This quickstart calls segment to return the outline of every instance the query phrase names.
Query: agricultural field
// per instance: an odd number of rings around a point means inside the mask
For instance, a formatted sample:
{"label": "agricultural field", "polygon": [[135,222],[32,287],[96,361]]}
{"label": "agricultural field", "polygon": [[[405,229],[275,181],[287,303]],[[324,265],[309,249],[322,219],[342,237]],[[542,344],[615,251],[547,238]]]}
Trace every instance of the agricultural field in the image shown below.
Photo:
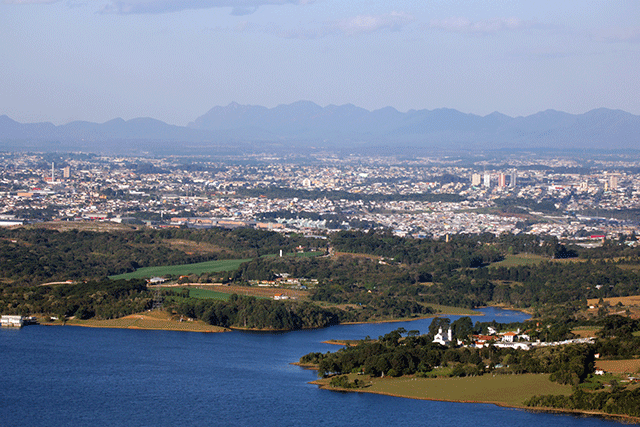
{"label": "agricultural field", "polygon": [[245,286],[234,286],[194,283],[189,284],[171,285],[157,285],[157,287],[175,290],[188,289],[190,292],[189,296],[196,298],[210,298],[222,300],[227,300],[230,295],[235,294],[242,296],[251,296],[259,298],[272,298],[276,295],[285,295],[291,298],[304,299],[308,298],[308,291],[294,289],[271,287]]}
{"label": "agricultural field", "polygon": [[179,276],[184,275],[226,271],[235,271],[244,262],[250,261],[250,259],[234,259],[230,260],[218,260],[189,264],[169,266],[160,266],[140,268],[133,272],[108,277],[113,280],[125,279],[126,280],[137,278],[160,277],[168,275]]}
{"label": "agricultural field", "polygon": [[[623,306],[640,306],[640,295],[633,295],[635,296],[618,297],[604,298],[603,301],[607,303],[611,306],[615,306],[619,303]],[[598,305],[600,299],[588,299],[587,302],[588,305]]]}
{"label": "agricultural field", "polygon": [[627,315],[634,319],[640,319],[640,295],[635,295],[631,296],[603,298],[604,305],[600,306],[599,299],[587,299],[587,307],[595,307],[593,308],[588,308],[587,312],[593,315],[603,308],[610,314],[618,314],[626,316]]}
{"label": "agricultural field", "polygon": [[640,373],[640,359],[628,359],[624,360],[596,360],[596,368],[601,369],[606,372],[617,374],[635,374]]}

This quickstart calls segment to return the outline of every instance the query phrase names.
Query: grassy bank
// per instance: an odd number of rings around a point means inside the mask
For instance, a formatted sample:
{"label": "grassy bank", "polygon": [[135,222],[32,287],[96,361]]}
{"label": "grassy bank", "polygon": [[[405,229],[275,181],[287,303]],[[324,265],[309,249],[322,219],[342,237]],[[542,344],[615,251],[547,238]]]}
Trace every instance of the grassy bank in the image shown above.
{"label": "grassy bank", "polygon": [[[363,392],[389,395],[408,398],[431,400],[465,402],[490,403],[512,407],[523,407],[523,402],[527,399],[539,394],[570,395],[572,390],[571,386],[550,382],[548,374],[524,374],[522,375],[486,375],[473,377],[455,378],[418,378],[414,377],[384,378],[373,378],[365,377],[366,387],[352,390]],[[324,388],[333,389],[329,385],[329,378],[312,382],[320,385]],[[362,376],[349,375],[351,381]]]}
{"label": "grassy bank", "polygon": [[[228,329],[207,324],[205,322],[185,319],[181,321],[177,318],[172,318],[166,311],[153,311],[126,316],[121,318],[105,320],[97,320],[93,319],[85,320],[73,319],[67,320],[66,325],[75,326],[128,329],[155,330],[186,331],[193,332],[224,332]],[[61,321],[60,322],[44,323],[42,324],[62,325]]]}

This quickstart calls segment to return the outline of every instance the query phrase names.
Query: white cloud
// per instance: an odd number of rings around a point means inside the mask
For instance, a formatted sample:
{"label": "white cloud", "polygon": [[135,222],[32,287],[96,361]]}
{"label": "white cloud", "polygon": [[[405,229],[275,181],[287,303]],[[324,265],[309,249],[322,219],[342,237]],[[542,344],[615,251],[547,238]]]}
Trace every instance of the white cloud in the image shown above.
{"label": "white cloud", "polygon": [[345,34],[350,35],[361,33],[369,33],[385,29],[395,31],[399,30],[404,26],[414,21],[414,17],[403,12],[394,12],[388,14],[376,15],[359,15],[355,17],[339,21],[334,26]]}
{"label": "white cloud", "polygon": [[452,17],[446,19],[430,21],[429,27],[451,32],[465,33],[481,35],[486,34],[492,34],[503,31],[514,31],[538,27],[539,25],[532,21],[523,21],[516,17],[502,18],[495,18],[486,20],[472,21],[467,18],[461,17]]}
{"label": "white cloud", "polygon": [[252,13],[260,6],[267,5],[300,4],[308,4],[313,0],[117,0],[108,2],[101,10],[102,13],[117,14],[155,14],[177,12],[185,10],[228,7],[232,7],[232,14],[237,15],[244,15]]}
{"label": "white cloud", "polygon": [[614,43],[635,43],[640,42],[640,27],[631,27],[629,28],[614,28],[601,31],[595,35],[597,39],[598,38],[604,41]]}

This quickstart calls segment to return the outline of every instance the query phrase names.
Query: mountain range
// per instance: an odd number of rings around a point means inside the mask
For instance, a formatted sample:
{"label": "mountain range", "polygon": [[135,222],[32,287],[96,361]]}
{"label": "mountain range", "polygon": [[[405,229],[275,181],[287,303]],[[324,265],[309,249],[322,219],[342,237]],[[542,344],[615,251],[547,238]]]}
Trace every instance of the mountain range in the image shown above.
{"label": "mountain range", "polygon": [[71,150],[127,153],[125,152],[171,153],[261,150],[277,147],[281,149],[308,149],[386,147],[481,150],[488,149],[611,149],[615,150],[640,149],[640,117],[623,111],[600,108],[578,115],[552,110],[548,110],[524,117],[510,117],[497,112],[484,116],[463,113],[453,109],[413,110],[403,113],[391,107],[371,111],[348,104],[340,106],[331,105],[323,107],[308,101],[300,101],[271,108],[233,103],[215,107],[185,126],[175,126],[150,118],[139,118],[128,120],[117,118],[104,123],[77,121],[58,126],[48,123],[19,123],[4,115],[0,117],[0,150],[39,150],[52,151]]}

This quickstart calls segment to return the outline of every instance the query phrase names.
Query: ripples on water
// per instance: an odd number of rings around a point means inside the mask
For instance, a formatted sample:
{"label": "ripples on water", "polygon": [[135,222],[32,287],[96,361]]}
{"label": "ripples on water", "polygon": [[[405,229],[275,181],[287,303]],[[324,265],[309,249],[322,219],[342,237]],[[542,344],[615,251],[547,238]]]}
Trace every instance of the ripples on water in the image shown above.
{"label": "ripples on water", "polygon": [[[327,329],[274,334],[233,332],[221,334],[32,326],[17,330],[0,330],[0,426],[279,426],[439,426],[474,426],[509,427],[546,425],[563,426],[601,426],[618,424],[608,420],[529,412],[488,405],[422,401],[361,393],[340,393],[323,390],[307,383],[316,378],[316,373],[289,364],[310,351],[335,351],[337,347],[320,343],[328,339],[361,339],[368,335],[375,338],[399,327],[426,332],[431,319],[409,322],[336,326]],[[526,314],[489,308],[481,310],[487,315],[472,320],[508,322],[525,320]]]}

